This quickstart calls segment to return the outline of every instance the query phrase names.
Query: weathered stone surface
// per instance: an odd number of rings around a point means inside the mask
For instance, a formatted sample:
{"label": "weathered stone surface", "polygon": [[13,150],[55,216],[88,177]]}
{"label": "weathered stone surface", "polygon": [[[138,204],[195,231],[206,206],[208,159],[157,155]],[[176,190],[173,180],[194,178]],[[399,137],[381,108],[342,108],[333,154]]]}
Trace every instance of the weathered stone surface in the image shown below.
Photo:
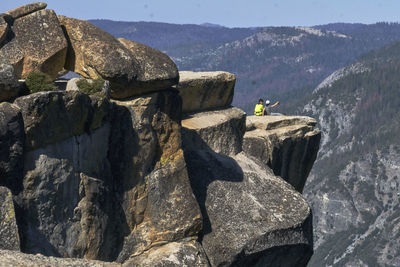
{"label": "weathered stone surface", "polygon": [[123,266],[130,267],[140,266],[141,267],[149,267],[184,266],[194,266],[199,267],[204,266],[209,266],[208,261],[201,246],[197,241],[193,240],[185,240],[178,242],[171,242],[161,246],[153,248],[147,251],[140,255],[128,260]]}
{"label": "weathered stone surface", "polygon": [[123,262],[131,256],[140,254],[153,246],[170,241],[176,241],[188,236],[194,236],[200,231],[202,223],[200,210],[191,190],[181,146],[180,121],[181,100],[176,91],[168,90],[157,93],[122,101],[113,101],[116,105],[111,119],[113,132],[109,151],[114,179],[119,180],[118,190],[121,197],[127,226],[125,242],[118,258],[118,262]]}
{"label": "weathered stone surface", "polygon": [[14,38],[8,42],[5,43],[0,49],[0,62],[4,62],[4,63],[12,65],[14,69],[14,72],[17,77],[21,77],[22,72],[23,68],[24,55],[22,49],[19,44],[16,38]]}
{"label": "weathered stone surface", "polygon": [[30,72],[39,71],[46,73],[55,79],[64,66],[67,50],[67,42],[54,10],[40,10],[17,19],[14,22],[12,28],[16,39],[24,55],[23,67],[21,75],[21,78],[26,78]]}
{"label": "weathered stone surface", "polygon": [[138,75],[138,90],[145,92],[148,91],[155,91],[165,89],[171,87],[179,82],[179,73],[176,65],[167,55],[158,50],[137,42],[136,42],[122,38],[117,39],[127,48],[131,51],[133,55],[140,65],[141,69]]}
{"label": "weathered stone surface", "polygon": [[216,153],[211,150],[185,150],[185,157],[192,187],[201,208],[204,220],[202,232],[200,238],[202,245],[212,266],[305,266],[313,253],[312,221],[311,210],[302,196],[283,180],[275,175],[268,169],[248,158],[242,152],[232,158]]}
{"label": "weathered stone surface", "polygon": [[12,65],[6,64],[0,64],[0,102],[10,100],[18,95],[19,89],[19,84],[14,72]]}
{"label": "weathered stone surface", "polygon": [[[81,91],[77,84],[78,81],[83,79],[85,78],[71,78],[67,83],[66,87],[66,91]],[[110,83],[108,81],[104,81],[104,83],[101,92],[98,92],[102,95],[107,98],[109,98],[111,93]],[[87,79],[88,83],[93,83],[93,80],[91,79]]]}
{"label": "weathered stone surface", "polygon": [[181,71],[179,73],[180,79],[176,89],[178,89],[183,101],[182,112],[186,112],[201,111],[223,107],[227,107],[232,103],[236,78],[233,74],[226,72],[201,72]]}
{"label": "weathered stone surface", "polygon": [[317,122],[313,119],[308,117],[292,116],[248,116],[246,124],[247,131],[244,137],[243,144],[243,150],[247,154],[260,160],[274,171],[275,175],[280,176],[297,189],[301,193],[309,173],[317,156],[321,135],[320,131],[315,126]]}
{"label": "weathered stone surface", "polygon": [[23,121],[21,113],[18,107],[12,104],[5,102],[0,103],[0,185],[4,185],[15,191],[19,190],[21,186],[23,165],[24,130]]}
{"label": "weathered stone surface", "polygon": [[[11,192],[8,188],[0,186],[0,249],[16,250],[20,250],[20,244],[18,232],[18,228],[16,223],[15,212]],[[0,260],[0,265],[2,264]]]}
{"label": "weathered stone surface", "polygon": [[110,34],[105,32],[88,22],[70,18],[63,16],[59,16],[60,21],[68,38],[69,47],[65,69],[76,72],[85,78],[95,79],[100,78],[110,81],[112,91],[111,96],[115,98],[124,98],[143,92],[135,90],[138,88],[137,79],[141,69],[140,65],[129,50]]}
{"label": "weathered stone surface", "polygon": [[9,28],[7,23],[4,18],[0,14],[0,46],[5,39],[6,39]]}
{"label": "weathered stone surface", "polygon": [[228,155],[234,155],[242,151],[243,136],[245,132],[246,122],[246,114],[241,110],[235,107],[226,109],[214,111],[202,112],[189,115],[186,115],[182,121],[183,138],[191,139],[183,143],[194,145],[193,149],[210,148],[216,152]]}
{"label": "weathered stone surface", "polygon": [[[22,238],[21,247],[23,252],[34,253],[40,253],[44,255],[64,257],[84,257],[94,259],[105,259],[109,260],[115,256],[118,245],[123,240],[118,240],[118,233],[115,226],[115,215],[118,210],[118,205],[112,193],[113,188],[110,164],[107,158],[110,124],[106,123],[92,133],[69,137],[65,140],[26,152],[24,156],[24,167],[23,190],[14,199],[17,206],[17,218]],[[52,132],[51,127],[46,130]]]}
{"label": "weathered stone surface", "polygon": [[100,100],[96,98],[92,98],[78,91],[69,91],[65,92],[59,91],[53,91],[49,92],[41,92],[17,98],[14,103],[21,108],[22,113],[24,120],[24,124],[26,135],[25,144],[27,149],[30,150],[45,146],[68,138],[75,135],[79,135],[89,130],[94,130],[99,124],[100,117],[109,106],[108,100]]}
{"label": "weathered stone surface", "polygon": [[14,19],[17,19],[24,16],[28,15],[32,13],[46,8],[47,6],[47,4],[42,2],[34,2],[36,3],[32,3],[22,6],[18,7],[12,10],[6,12],[4,13],[10,16]]}
{"label": "weathered stone surface", "polygon": [[29,254],[25,254],[20,252],[5,250],[0,250],[0,266],[5,267],[24,267],[28,266],[33,267],[44,267],[42,266],[51,267],[74,267],[78,266],[83,267],[120,267],[121,265],[116,263],[95,261],[94,260],[80,259],[63,258],[47,257],[39,254],[35,255]]}

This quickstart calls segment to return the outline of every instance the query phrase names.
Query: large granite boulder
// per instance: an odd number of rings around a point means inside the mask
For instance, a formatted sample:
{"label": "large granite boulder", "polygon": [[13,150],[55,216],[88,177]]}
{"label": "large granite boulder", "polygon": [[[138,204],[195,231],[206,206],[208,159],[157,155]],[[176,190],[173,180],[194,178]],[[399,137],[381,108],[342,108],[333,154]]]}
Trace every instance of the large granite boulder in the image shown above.
{"label": "large granite boulder", "polygon": [[121,263],[132,256],[138,255],[158,244],[179,240],[186,237],[197,235],[203,225],[200,211],[191,189],[181,146],[180,120],[181,112],[181,100],[176,91],[167,90],[156,93],[121,101],[114,101],[115,107],[112,119],[112,139],[110,145],[110,159],[113,174],[116,180],[120,181],[117,188],[122,200],[122,205],[126,220],[126,238],[121,252],[117,260]]}
{"label": "large granite boulder", "polygon": [[221,153],[227,155],[234,155],[242,151],[243,136],[245,132],[246,118],[246,114],[238,108],[233,107],[231,108],[213,111],[201,112],[188,115],[185,115],[182,121],[183,138],[188,139],[183,143],[193,145],[195,148],[200,149],[209,148],[218,153]]}
{"label": "large granite boulder", "polygon": [[[8,188],[0,186],[0,249],[15,250],[20,250],[20,244],[17,224],[16,223],[16,219],[12,196],[11,192]],[[3,263],[0,259],[0,265]]]}
{"label": "large granite boulder", "polygon": [[60,21],[68,38],[69,46],[65,69],[76,72],[85,78],[95,79],[102,78],[110,81],[112,90],[111,95],[115,98],[123,98],[131,96],[135,94],[135,87],[137,87],[137,79],[141,69],[139,62],[135,58],[129,50],[110,34],[103,31],[89,22],[70,18],[63,16],[59,16]]}
{"label": "large granite boulder", "polygon": [[161,246],[153,248],[149,250],[138,256],[128,260],[123,266],[130,267],[151,267],[182,266],[186,266],[205,267],[209,266],[208,261],[205,255],[204,251],[201,246],[197,241],[191,240],[184,240],[186,241],[175,242],[171,242]]}
{"label": "large granite boulder", "polygon": [[58,74],[64,67],[67,50],[67,42],[54,10],[40,10],[16,19],[13,23],[12,29],[19,46],[22,51],[24,56],[22,72],[20,78],[26,78],[30,72],[39,71],[46,73],[54,79],[57,78]]}
{"label": "large granite boulder", "polygon": [[11,16],[14,20],[24,16],[28,15],[32,13],[46,8],[47,6],[47,4],[42,2],[34,2],[36,3],[32,3],[22,6],[18,7],[12,10],[5,12],[5,14]]}
{"label": "large granite boulder", "polygon": [[243,142],[243,151],[248,155],[259,160],[270,167],[276,175],[280,176],[297,189],[301,193],[309,173],[317,156],[321,135],[320,131],[316,127],[316,121],[310,117],[292,116],[248,116],[246,124],[247,130]]}
{"label": "large granite boulder", "polygon": [[168,88],[178,83],[179,79],[179,73],[176,65],[167,55],[158,50],[137,42],[136,42],[122,38],[117,39],[127,48],[131,51],[133,55],[140,65],[141,69],[137,78],[138,88],[136,89],[137,93],[160,90]]}
{"label": "large granite boulder", "polygon": [[0,102],[10,100],[14,98],[18,95],[19,91],[19,84],[17,79],[15,75],[13,66],[8,64],[4,64],[0,63]]}
{"label": "large granite boulder", "polygon": [[188,112],[201,111],[224,107],[228,107],[232,103],[236,78],[233,74],[226,72],[219,71],[213,72],[202,72],[180,71],[179,73],[180,79],[177,88],[183,101],[182,112]]}
{"label": "large granite boulder", "polygon": [[15,192],[21,189],[23,165],[24,127],[21,112],[17,106],[6,102],[0,103],[0,185],[5,185]]}
{"label": "large granite boulder", "polygon": [[17,98],[14,103],[21,109],[24,120],[25,133],[26,133],[25,145],[27,150],[31,150],[61,141],[73,136],[81,135],[86,131],[93,130],[100,125],[110,106],[108,100],[95,97],[91,97],[78,91],[51,91],[49,92],[41,92]]}
{"label": "large granite boulder", "polygon": [[82,259],[61,258],[51,257],[47,257],[39,254],[35,255],[31,254],[25,254],[20,252],[14,251],[4,250],[0,249],[0,266],[9,267],[9,266],[16,267],[27,267],[25,266],[34,267],[44,267],[42,266],[51,267],[74,267],[78,266],[83,267],[121,267],[121,265],[116,263],[108,262],[104,262],[92,260]]}
{"label": "large granite boulder", "polygon": [[311,210],[302,196],[283,180],[275,175],[267,168],[240,153],[232,158],[216,153],[211,150],[185,150],[185,156],[192,188],[201,208],[204,220],[202,232],[200,236],[201,243],[212,266],[305,266],[313,253],[312,219]]}

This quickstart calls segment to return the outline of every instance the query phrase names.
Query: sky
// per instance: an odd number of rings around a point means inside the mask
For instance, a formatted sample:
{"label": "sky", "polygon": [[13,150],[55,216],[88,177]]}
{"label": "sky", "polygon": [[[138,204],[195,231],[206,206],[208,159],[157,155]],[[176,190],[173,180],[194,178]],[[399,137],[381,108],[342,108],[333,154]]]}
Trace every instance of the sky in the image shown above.
{"label": "sky", "polygon": [[[400,0],[394,0],[110,0],[103,1],[95,0],[47,0],[48,8],[55,10],[57,14],[82,19],[108,19],[122,21],[152,21],[183,24],[191,24],[212,23],[230,27],[275,26],[311,26],[337,22],[360,23],[370,24],[377,22],[400,22]],[[31,2],[22,0],[1,0],[0,13]]]}

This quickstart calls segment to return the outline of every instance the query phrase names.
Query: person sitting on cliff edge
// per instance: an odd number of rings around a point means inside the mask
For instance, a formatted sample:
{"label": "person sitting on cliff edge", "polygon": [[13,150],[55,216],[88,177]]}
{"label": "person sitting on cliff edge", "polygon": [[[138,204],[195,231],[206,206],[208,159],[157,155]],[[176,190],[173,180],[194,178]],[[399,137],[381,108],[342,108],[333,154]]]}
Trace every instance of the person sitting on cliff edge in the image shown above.
{"label": "person sitting on cliff edge", "polygon": [[254,115],[258,116],[273,115],[278,115],[278,113],[271,113],[271,108],[273,108],[280,104],[278,100],[275,104],[274,104],[270,106],[270,102],[268,99],[266,102],[266,106],[264,107],[263,103],[264,101],[260,97],[258,105],[257,103],[255,107]]}

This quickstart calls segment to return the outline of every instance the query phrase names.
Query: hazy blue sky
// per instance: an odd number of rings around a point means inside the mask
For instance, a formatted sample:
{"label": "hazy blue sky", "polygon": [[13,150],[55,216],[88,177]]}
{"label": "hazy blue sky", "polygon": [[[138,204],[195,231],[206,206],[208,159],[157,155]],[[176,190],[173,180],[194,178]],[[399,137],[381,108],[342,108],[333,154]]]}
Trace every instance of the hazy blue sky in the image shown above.
{"label": "hazy blue sky", "polygon": [[[48,8],[56,10],[57,14],[61,14],[82,19],[92,19],[101,18],[128,21],[154,21],[174,23],[192,23],[197,24],[208,22],[231,27],[238,26],[244,27],[253,26],[270,26],[285,25],[307,26],[337,22],[350,22],[373,23],[380,21],[400,22],[400,0],[110,0],[103,1],[87,0],[47,0]],[[33,1],[15,0],[1,0],[0,13]]]}

